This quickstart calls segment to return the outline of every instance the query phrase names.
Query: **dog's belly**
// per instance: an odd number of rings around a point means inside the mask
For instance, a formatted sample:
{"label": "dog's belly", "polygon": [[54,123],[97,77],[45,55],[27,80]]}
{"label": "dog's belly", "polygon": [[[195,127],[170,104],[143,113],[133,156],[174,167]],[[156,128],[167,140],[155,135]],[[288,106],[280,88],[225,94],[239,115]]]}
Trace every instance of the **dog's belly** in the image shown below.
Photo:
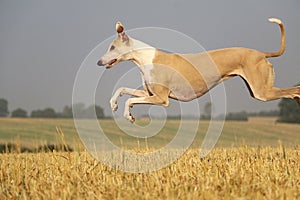
{"label": "dog's belly", "polygon": [[176,82],[172,82],[174,83],[167,86],[170,90],[170,92],[169,97],[180,101],[190,101],[199,97],[207,93],[210,89],[216,85],[217,85],[217,82],[207,84],[202,80],[204,79],[199,79],[199,80],[192,83],[185,81],[179,82],[181,81]]}
{"label": "dog's belly", "polygon": [[199,97],[203,95],[207,92],[208,92],[208,90],[204,90],[200,92],[189,92],[178,90],[174,91],[171,91],[169,97],[176,100],[183,101],[185,102],[190,101]]}

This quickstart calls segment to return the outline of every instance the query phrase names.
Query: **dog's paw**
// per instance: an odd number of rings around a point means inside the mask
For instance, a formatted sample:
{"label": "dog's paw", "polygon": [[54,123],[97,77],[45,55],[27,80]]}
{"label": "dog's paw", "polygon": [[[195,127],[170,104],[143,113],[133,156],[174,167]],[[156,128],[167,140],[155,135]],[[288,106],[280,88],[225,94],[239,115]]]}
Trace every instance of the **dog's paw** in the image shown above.
{"label": "dog's paw", "polygon": [[129,119],[128,120],[132,123],[136,122],[135,121],[135,118],[134,117],[130,115]]}
{"label": "dog's paw", "polygon": [[127,114],[125,114],[124,117],[132,123],[136,122],[135,121],[135,119],[131,114],[131,113]]}
{"label": "dog's paw", "polygon": [[111,109],[115,112],[116,110],[117,112],[118,106],[118,105],[116,101],[110,100]]}

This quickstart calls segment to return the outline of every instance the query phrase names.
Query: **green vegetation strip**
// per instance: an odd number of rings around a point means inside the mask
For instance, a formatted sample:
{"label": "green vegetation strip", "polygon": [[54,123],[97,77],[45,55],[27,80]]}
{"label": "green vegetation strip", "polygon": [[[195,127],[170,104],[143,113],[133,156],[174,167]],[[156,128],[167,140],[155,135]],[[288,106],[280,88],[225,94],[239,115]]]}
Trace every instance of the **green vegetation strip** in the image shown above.
{"label": "green vegetation strip", "polygon": [[[72,147],[76,148],[80,145],[80,141],[72,119],[36,119],[0,118],[0,144],[17,143],[27,148],[36,148],[42,145],[62,144],[64,142]],[[217,144],[220,147],[227,147],[244,145],[253,146],[277,146],[279,140],[286,146],[295,146],[300,144],[300,124],[292,124],[276,123],[268,118],[262,118],[258,120],[251,120],[247,122],[229,121],[225,123],[224,128]],[[146,147],[153,149],[163,147],[172,140],[180,124],[180,120],[168,120],[160,132],[155,136],[144,139],[138,139],[125,134],[117,125],[114,120],[99,120],[99,123],[109,139],[118,146],[128,149],[136,148],[138,144],[140,149]],[[196,137],[192,146],[194,148],[199,148],[205,135],[210,121],[200,120],[199,126]],[[147,120],[138,120],[139,126],[144,126],[148,124]],[[64,137],[63,142],[57,131],[57,127],[60,127]],[[142,137],[144,133],[140,133]]]}

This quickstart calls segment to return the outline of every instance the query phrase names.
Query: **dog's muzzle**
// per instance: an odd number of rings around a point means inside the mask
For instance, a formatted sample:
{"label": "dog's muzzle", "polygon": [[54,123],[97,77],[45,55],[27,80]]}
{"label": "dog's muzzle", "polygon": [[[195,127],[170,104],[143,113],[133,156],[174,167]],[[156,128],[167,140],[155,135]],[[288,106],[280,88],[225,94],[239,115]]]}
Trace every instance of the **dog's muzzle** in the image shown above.
{"label": "dog's muzzle", "polygon": [[104,65],[101,59],[97,62],[98,67],[99,66],[104,66]]}
{"label": "dog's muzzle", "polygon": [[97,63],[98,66],[106,66],[106,68],[111,68],[113,64],[115,64],[116,61],[117,63],[117,59],[113,59],[111,60],[107,63],[103,63],[102,59],[100,59]]}

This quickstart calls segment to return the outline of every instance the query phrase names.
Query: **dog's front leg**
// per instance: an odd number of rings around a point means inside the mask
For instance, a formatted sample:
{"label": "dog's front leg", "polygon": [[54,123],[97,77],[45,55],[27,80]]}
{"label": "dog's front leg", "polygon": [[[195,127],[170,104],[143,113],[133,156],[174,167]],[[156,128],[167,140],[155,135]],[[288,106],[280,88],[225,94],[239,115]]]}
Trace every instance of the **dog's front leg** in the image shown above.
{"label": "dog's front leg", "polygon": [[135,120],[135,119],[130,112],[130,108],[133,107],[134,104],[150,104],[157,105],[168,106],[169,104],[168,96],[164,97],[160,96],[153,95],[155,96],[142,97],[138,98],[131,98],[126,101],[124,112],[124,117],[129,120],[129,121],[133,123]]}
{"label": "dog's front leg", "polygon": [[113,111],[116,111],[118,108],[117,101],[118,97],[122,96],[122,95],[126,94],[138,97],[144,97],[148,96],[148,92],[142,90],[138,90],[124,87],[122,87],[118,89],[113,96],[110,101],[110,104]]}

